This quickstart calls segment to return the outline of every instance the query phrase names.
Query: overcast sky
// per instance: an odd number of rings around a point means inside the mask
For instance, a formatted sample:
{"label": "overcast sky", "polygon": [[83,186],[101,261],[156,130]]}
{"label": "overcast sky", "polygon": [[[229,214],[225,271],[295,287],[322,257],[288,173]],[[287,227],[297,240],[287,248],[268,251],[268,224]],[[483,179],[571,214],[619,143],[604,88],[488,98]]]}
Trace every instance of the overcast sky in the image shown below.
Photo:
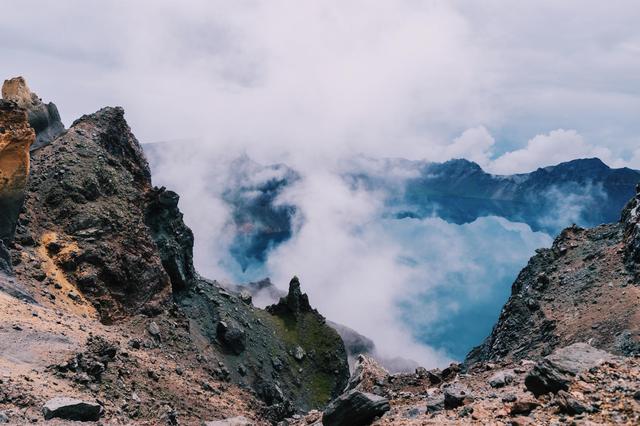
{"label": "overcast sky", "polygon": [[[434,218],[393,222],[383,219],[384,201],[374,194],[353,190],[344,183],[338,166],[355,154],[440,161],[464,156],[494,173],[524,172],[576,158],[598,156],[611,166],[640,165],[640,9],[637,1],[469,1],[361,0],[315,1],[288,0],[94,1],[17,1],[4,4],[0,10],[0,74],[6,78],[22,74],[42,98],[56,102],[65,124],[107,105],[122,105],[132,129],[142,143],[170,141],[173,148],[160,148],[160,159],[155,165],[153,182],[179,191],[186,223],[194,230],[196,268],[210,278],[240,280],[223,263],[229,256],[229,207],[220,197],[234,172],[231,161],[243,152],[261,163],[284,162],[304,177],[282,199],[298,207],[300,227],[292,239],[270,252],[263,270],[282,288],[297,273],[314,306],[331,319],[350,326],[373,338],[385,355],[409,357],[429,366],[443,365],[480,341],[488,332],[507,296],[511,283],[536,247],[550,244],[552,237],[499,218],[484,218],[462,227]],[[467,336],[455,354],[446,348],[449,333]]]}
{"label": "overcast sky", "polygon": [[[330,157],[350,153],[440,160],[455,156],[470,157],[495,172],[523,171],[579,156],[597,155],[613,165],[640,164],[640,9],[636,1],[482,1],[368,1],[348,0],[317,2],[285,1],[60,1],[52,2],[22,0],[3,6],[0,30],[0,70],[4,76],[25,75],[35,92],[57,103],[66,124],[105,105],[124,105],[131,125],[142,142],[181,140],[213,147],[241,147],[254,156],[279,159],[303,152]],[[499,155],[521,149],[509,157],[493,162]]]}

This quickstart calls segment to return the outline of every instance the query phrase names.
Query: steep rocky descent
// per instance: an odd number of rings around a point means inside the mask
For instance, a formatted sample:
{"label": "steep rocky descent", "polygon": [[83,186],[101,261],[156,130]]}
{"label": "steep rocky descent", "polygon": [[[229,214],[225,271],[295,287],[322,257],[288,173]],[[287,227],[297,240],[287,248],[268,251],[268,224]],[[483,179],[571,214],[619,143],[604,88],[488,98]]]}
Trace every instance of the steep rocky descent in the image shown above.
{"label": "steep rocky descent", "polygon": [[512,294],[501,312],[500,317],[491,334],[480,346],[471,351],[467,358],[466,363],[503,359],[519,359],[548,354],[556,348],[580,341],[587,341],[596,347],[621,355],[640,354],[640,288],[638,280],[638,221],[637,208],[640,192],[629,204],[624,211],[621,222],[585,230],[575,226],[564,230],[554,242],[552,248],[539,250],[522,271],[513,285]]}
{"label": "steep rocky descent", "polygon": [[308,305],[308,299],[301,294],[299,281],[294,278],[286,298],[296,310],[274,310],[270,313],[254,307],[244,299],[223,289],[215,282],[201,280],[191,291],[180,293],[179,303],[188,316],[197,320],[192,321],[192,334],[200,335],[224,355],[226,368],[217,373],[235,382],[251,386],[259,397],[270,406],[267,414],[271,419],[290,414],[298,409],[306,410],[322,407],[343,390],[349,375],[344,345],[336,332],[325,324],[324,318]]}
{"label": "steep rocky descent", "polygon": [[[94,329],[101,322],[124,330],[135,329],[133,324],[148,315],[178,327],[170,317],[180,318],[185,332],[178,335],[180,351],[200,356],[199,366],[218,381],[236,383],[249,388],[268,405],[263,414],[266,418],[276,420],[298,410],[323,406],[342,390],[348,378],[346,355],[341,339],[310,306],[307,298],[302,312],[294,316],[277,316],[253,307],[247,299],[226,291],[215,282],[202,279],[194,271],[192,260],[193,235],[182,219],[176,194],[163,188],[153,188],[147,163],[137,141],[127,126],[122,108],[104,108],[73,123],[70,129],[51,143],[32,153],[32,169],[24,208],[19,219],[15,243],[9,250],[20,290],[43,308],[84,318],[82,327]],[[150,324],[140,332],[153,334],[148,348],[162,348],[155,356],[164,356],[166,333],[157,325]],[[139,332],[134,332],[134,341],[140,341]],[[7,287],[0,286],[0,296]],[[298,285],[296,295],[302,296]]]}
{"label": "steep rocky descent", "polygon": [[35,138],[34,132],[29,125],[26,111],[13,102],[0,100],[0,239],[7,245],[12,242],[17,222],[18,216],[24,200],[25,189],[30,168],[29,149]]}
{"label": "steep rocky descent", "polygon": [[31,92],[24,78],[22,77],[17,77],[4,81],[2,89],[2,99],[13,101],[28,112],[28,120],[30,125],[36,133],[36,139],[31,148],[33,150],[37,149],[49,143],[64,132],[65,128],[61,121],[59,113],[55,104],[51,103],[45,104],[36,94]]}
{"label": "steep rocky descent", "polygon": [[[378,351],[375,344],[371,339],[344,325],[327,320],[326,324],[335,330],[343,341],[347,355],[350,369],[354,367],[356,359],[360,355],[366,355],[374,359],[390,371],[394,373],[412,371],[419,367],[418,363],[410,359],[399,357],[383,357]],[[237,293],[243,292],[253,300],[256,306],[266,306],[278,303],[281,298],[286,297],[286,293],[279,289],[268,278],[262,280],[241,285],[236,285],[225,283],[224,287]]]}

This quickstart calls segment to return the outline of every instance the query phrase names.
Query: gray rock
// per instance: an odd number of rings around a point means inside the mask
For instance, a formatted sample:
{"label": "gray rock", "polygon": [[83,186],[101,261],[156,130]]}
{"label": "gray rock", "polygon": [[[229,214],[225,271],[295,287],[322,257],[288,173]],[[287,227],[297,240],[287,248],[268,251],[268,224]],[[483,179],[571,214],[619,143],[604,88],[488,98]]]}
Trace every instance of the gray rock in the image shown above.
{"label": "gray rock", "polygon": [[444,388],[444,409],[453,409],[461,406],[469,402],[473,401],[473,396],[470,390],[465,386],[458,384],[453,384]]}
{"label": "gray rock", "polygon": [[150,335],[156,339],[160,340],[161,336],[161,333],[160,328],[156,322],[152,321],[148,326],[148,331]]}
{"label": "gray rock", "polygon": [[541,405],[536,401],[526,400],[524,401],[518,401],[514,402],[510,410],[510,414],[515,416],[516,415],[528,416],[531,412]]}
{"label": "gray rock", "polygon": [[416,375],[421,378],[427,378],[430,382],[430,383],[435,385],[442,382],[441,371],[438,369],[427,370],[426,368],[422,367],[418,367],[415,371]]}
{"label": "gray rock", "polygon": [[406,411],[404,415],[405,418],[414,419],[427,412],[428,411],[424,408],[418,407],[413,407]]}
{"label": "gray rock", "polygon": [[439,394],[439,395],[432,396],[426,399],[426,407],[429,413],[430,412],[435,412],[440,411],[444,409],[444,403],[445,399],[443,394]]}
{"label": "gray rock", "polygon": [[575,398],[569,393],[560,389],[556,397],[556,402],[561,412],[567,414],[572,415],[581,414],[589,411],[589,407],[584,404]]}
{"label": "gray rock", "polygon": [[599,365],[605,362],[614,360],[616,358],[609,353],[595,348],[585,343],[577,343],[557,350],[537,364],[525,379],[525,386],[536,396],[550,392],[555,393],[561,390],[567,390],[570,384],[578,374],[591,368]]}
{"label": "gray rock", "polygon": [[252,294],[247,290],[243,290],[239,292],[239,297],[242,302],[248,305],[252,305]]}
{"label": "gray rock", "polygon": [[103,412],[103,408],[99,404],[71,398],[63,397],[56,397],[46,402],[42,409],[45,420],[56,418],[67,420],[82,421],[98,421]]}
{"label": "gray rock", "polygon": [[217,335],[221,342],[223,343],[237,355],[241,354],[246,349],[246,336],[244,330],[237,324],[230,320],[225,321],[219,321],[217,328]]}
{"label": "gray rock", "polygon": [[351,390],[331,402],[324,411],[322,419],[322,424],[326,426],[354,426],[369,425],[375,418],[383,415],[391,408],[388,399],[375,395],[355,390]]}
{"label": "gray rock", "polygon": [[496,373],[489,378],[489,383],[491,387],[496,388],[500,388],[506,386],[514,382],[514,376],[512,371],[508,370],[504,370]]}
{"label": "gray rock", "polygon": [[204,426],[251,426],[255,424],[248,419],[242,416],[236,416],[238,417],[228,418],[223,420],[219,420],[211,421],[204,422]]}
{"label": "gray rock", "polygon": [[5,411],[0,411],[0,424],[4,424],[9,423],[9,418]]}
{"label": "gray rock", "polygon": [[502,402],[510,403],[511,402],[515,402],[517,399],[516,395],[512,394],[506,394],[501,398]]}
{"label": "gray rock", "polygon": [[297,361],[302,361],[304,358],[306,354],[306,353],[302,347],[298,346],[295,347],[293,355],[294,357]]}

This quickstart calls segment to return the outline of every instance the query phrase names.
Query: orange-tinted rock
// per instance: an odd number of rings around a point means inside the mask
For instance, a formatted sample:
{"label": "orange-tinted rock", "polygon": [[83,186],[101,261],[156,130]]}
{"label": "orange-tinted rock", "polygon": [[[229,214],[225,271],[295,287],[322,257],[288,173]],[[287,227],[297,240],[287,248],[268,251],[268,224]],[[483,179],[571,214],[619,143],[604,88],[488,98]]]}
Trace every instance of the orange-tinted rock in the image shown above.
{"label": "orange-tinted rock", "polygon": [[29,172],[29,150],[35,139],[35,133],[28,123],[26,110],[20,107],[14,102],[0,100],[0,238],[6,243],[12,240],[15,230],[17,219],[24,200],[24,194]]}

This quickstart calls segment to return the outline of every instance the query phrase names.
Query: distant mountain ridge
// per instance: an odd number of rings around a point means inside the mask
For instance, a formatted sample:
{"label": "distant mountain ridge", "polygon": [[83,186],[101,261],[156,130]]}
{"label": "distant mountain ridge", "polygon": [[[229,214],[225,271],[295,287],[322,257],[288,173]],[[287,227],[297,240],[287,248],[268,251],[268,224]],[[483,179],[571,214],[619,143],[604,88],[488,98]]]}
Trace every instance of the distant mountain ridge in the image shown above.
{"label": "distant mountain ridge", "polygon": [[[627,168],[612,169],[596,158],[574,160],[549,167],[540,168],[530,173],[509,175],[493,175],[484,171],[478,164],[464,159],[455,159],[442,163],[416,162],[385,160],[377,175],[369,173],[350,173],[345,176],[353,187],[359,186],[372,190],[388,191],[387,205],[389,213],[400,219],[408,217],[419,218],[435,216],[456,224],[468,223],[484,216],[501,216],[511,221],[527,223],[533,230],[554,233],[575,221],[584,227],[617,220],[621,209],[633,195],[635,186],[640,180],[640,172]],[[396,184],[385,173],[397,174],[399,169],[415,174]]]}

